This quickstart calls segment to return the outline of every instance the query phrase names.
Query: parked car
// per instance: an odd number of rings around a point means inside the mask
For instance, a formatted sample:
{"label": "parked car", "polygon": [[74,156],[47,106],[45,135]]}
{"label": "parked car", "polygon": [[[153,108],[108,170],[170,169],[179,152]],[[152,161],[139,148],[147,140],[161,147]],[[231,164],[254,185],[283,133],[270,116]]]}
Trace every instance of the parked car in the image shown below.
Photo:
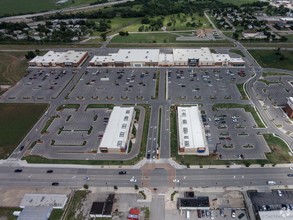
{"label": "parked car", "polygon": [[235,210],[232,210],[231,213],[231,217],[234,218],[236,217],[236,213]]}

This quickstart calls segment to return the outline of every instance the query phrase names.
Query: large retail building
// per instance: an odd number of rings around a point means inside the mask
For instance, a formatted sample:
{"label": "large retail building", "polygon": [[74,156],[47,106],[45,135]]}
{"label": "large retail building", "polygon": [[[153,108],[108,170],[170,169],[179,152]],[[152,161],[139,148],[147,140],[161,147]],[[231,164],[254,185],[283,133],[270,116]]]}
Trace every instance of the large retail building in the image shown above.
{"label": "large retail building", "polygon": [[179,154],[183,154],[204,155],[209,155],[209,150],[206,142],[204,130],[199,111],[198,106],[193,106],[189,107],[177,107],[177,117],[179,141]]}
{"label": "large retail building", "polygon": [[94,56],[91,60],[89,64],[92,66],[98,66],[121,67],[141,67],[172,66],[241,66],[245,65],[245,61],[241,58],[231,58],[229,54],[220,54],[212,53],[209,48],[200,48],[196,49],[173,49],[172,53],[163,53],[158,49],[121,49],[116,53],[112,53],[105,56]]}

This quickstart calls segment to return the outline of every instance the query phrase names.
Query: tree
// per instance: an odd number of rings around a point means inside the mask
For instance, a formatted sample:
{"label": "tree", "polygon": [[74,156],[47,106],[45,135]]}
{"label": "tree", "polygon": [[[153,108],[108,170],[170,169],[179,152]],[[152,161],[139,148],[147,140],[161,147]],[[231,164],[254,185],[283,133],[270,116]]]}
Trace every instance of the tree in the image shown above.
{"label": "tree", "polygon": [[235,32],[234,32],[232,36],[233,38],[237,40],[239,38],[239,34]]}
{"label": "tree", "polygon": [[28,51],[26,55],[25,54],[26,59],[32,59],[37,56],[36,55],[33,51],[32,51]]}
{"label": "tree", "polygon": [[104,42],[105,40],[106,42],[107,36],[108,35],[104,32],[100,34],[100,35]]}

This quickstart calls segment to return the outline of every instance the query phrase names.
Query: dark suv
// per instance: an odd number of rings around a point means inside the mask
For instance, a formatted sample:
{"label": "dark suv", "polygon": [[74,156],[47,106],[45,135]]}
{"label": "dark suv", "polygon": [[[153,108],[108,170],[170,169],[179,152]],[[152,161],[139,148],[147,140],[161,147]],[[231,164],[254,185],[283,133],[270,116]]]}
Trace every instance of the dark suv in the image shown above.
{"label": "dark suv", "polygon": [[119,171],[119,175],[123,175],[127,173],[126,171]]}

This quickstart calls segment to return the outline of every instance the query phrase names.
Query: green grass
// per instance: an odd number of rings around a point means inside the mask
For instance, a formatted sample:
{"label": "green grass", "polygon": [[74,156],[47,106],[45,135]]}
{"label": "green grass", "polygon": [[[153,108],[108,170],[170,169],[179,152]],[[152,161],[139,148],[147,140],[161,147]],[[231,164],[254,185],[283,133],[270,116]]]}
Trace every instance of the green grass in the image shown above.
{"label": "green grass", "polygon": [[229,3],[239,6],[246,3],[252,3],[258,1],[256,0],[236,0],[238,1],[232,0],[220,0],[220,2],[227,3]]}
{"label": "green grass", "polygon": [[289,155],[289,151],[288,147],[284,141],[277,137],[271,134],[264,134],[263,136],[266,141],[268,145],[272,151],[271,153],[267,153],[266,155],[269,161],[274,164],[281,163],[289,163],[293,161],[291,156]]}
{"label": "green grass", "polygon": [[44,127],[41,132],[41,134],[42,134],[46,133],[49,126],[51,125],[55,118],[59,118],[61,116],[56,115],[55,116],[51,116],[46,123]]}
{"label": "green grass", "polygon": [[53,210],[49,218],[49,220],[60,220],[62,216],[63,212],[63,210],[61,209],[53,209]]}
{"label": "green grass", "polygon": [[30,155],[23,158],[22,159],[27,161],[29,163],[51,164],[74,164],[95,165],[133,165],[140,161],[141,159],[145,157],[147,141],[148,132],[150,117],[151,108],[147,105],[142,105],[145,109],[145,118],[143,128],[142,140],[139,153],[138,156],[130,160],[123,161],[123,160],[112,161],[108,160],[68,160],[48,159],[40,156],[34,155]]}
{"label": "green grass", "polygon": [[215,111],[218,109],[225,108],[225,109],[236,108],[243,108],[246,112],[250,112],[254,119],[258,127],[262,128],[266,128],[265,127],[258,115],[256,111],[252,106],[244,104],[230,103],[217,103],[219,104],[215,104],[212,106],[212,110]]}
{"label": "green grass", "polygon": [[87,4],[91,3],[97,1],[95,0],[74,0],[74,3],[72,3],[72,0],[70,0],[66,3],[58,7],[55,3],[59,0],[1,0],[0,15],[1,16],[8,14],[30,13],[53,10],[56,9],[60,9],[70,7]]}
{"label": "green grass", "polygon": [[12,153],[12,152],[19,143],[29,131],[45,111],[49,105],[43,104],[0,104],[0,124],[1,122],[0,131],[0,158],[7,158],[8,155]]}
{"label": "green grass", "polygon": [[284,60],[280,60],[281,55],[276,55],[276,51],[272,50],[249,50],[249,51],[253,57],[257,60],[260,65],[265,68],[277,68],[284,69],[293,70],[293,51],[286,51],[280,50],[281,54],[283,54],[285,58]]}
{"label": "green grass", "polygon": [[114,105],[112,104],[91,104],[87,105],[86,109],[91,108],[104,108],[113,109]]}
{"label": "green grass", "polygon": [[242,97],[242,99],[247,100],[248,100],[248,98],[245,92],[244,88],[244,84],[243,83],[241,84],[236,84],[237,87]]}
{"label": "green grass", "polygon": [[233,50],[229,50],[229,52],[234,53],[235,53],[242,56],[243,58],[244,56],[244,55],[241,50],[231,49]]}
{"label": "green grass", "polygon": [[64,110],[62,109],[70,108],[78,110],[78,109],[80,106],[80,104],[62,104],[64,105],[60,105],[59,108],[58,106],[56,110],[59,111]]}
{"label": "green grass", "polygon": [[176,35],[174,35],[167,33],[160,33],[148,32],[146,33],[130,33],[129,36],[120,36],[118,35],[112,38],[111,43],[169,43],[176,42]]}
{"label": "green grass", "polygon": [[24,56],[27,52],[0,52],[0,61],[1,59],[0,66],[0,84],[13,84],[15,83],[22,78],[28,65],[27,61]]}
{"label": "green grass", "polygon": [[[70,207],[67,207],[68,212],[66,214],[64,219],[67,220],[73,220],[71,219],[78,220],[83,220],[84,218],[83,213],[81,210],[83,201],[85,200],[90,191],[76,191],[70,201],[69,206]],[[77,213],[77,217],[76,215]]]}
{"label": "green grass", "polygon": [[263,72],[262,75],[264,77],[277,76],[281,76],[292,75],[288,73],[284,73],[270,72]]}
{"label": "green grass", "polygon": [[[166,26],[168,31],[177,30],[175,31],[185,30],[189,30],[204,29],[211,28],[210,24],[206,17],[204,16],[202,17],[197,14],[193,14],[193,16],[192,17],[188,15],[187,15],[185,20],[181,19],[183,18],[183,14],[181,12],[180,17],[181,18],[177,18],[178,14],[170,15],[165,16],[164,23],[163,21],[164,26]],[[202,25],[198,27],[187,27],[186,24],[188,22],[192,23],[193,22],[199,23],[199,20]],[[176,21],[175,26],[171,26],[169,27],[168,28],[167,23],[172,21],[171,20],[170,18],[173,16],[174,17],[175,15]]]}
{"label": "green grass", "polygon": [[13,215],[14,210],[15,211],[21,211],[22,209],[18,207],[0,207],[0,216],[1,220],[3,218],[5,220],[15,220],[18,218]]}

